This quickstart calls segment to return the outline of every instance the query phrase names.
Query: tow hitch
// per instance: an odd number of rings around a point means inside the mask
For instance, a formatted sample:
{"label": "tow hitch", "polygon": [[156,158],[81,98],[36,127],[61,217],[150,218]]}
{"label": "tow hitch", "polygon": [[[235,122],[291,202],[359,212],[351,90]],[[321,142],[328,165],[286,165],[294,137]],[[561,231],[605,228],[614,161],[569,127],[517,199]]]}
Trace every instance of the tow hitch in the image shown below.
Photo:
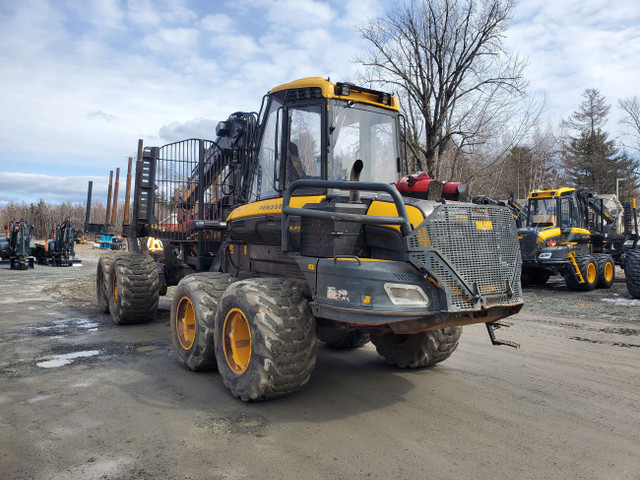
{"label": "tow hitch", "polygon": [[496,330],[502,327],[509,327],[513,325],[513,323],[497,321],[485,324],[487,328],[491,341],[493,345],[503,345],[512,347],[518,349],[520,346],[520,344],[514,342],[503,340],[496,339],[494,329]]}

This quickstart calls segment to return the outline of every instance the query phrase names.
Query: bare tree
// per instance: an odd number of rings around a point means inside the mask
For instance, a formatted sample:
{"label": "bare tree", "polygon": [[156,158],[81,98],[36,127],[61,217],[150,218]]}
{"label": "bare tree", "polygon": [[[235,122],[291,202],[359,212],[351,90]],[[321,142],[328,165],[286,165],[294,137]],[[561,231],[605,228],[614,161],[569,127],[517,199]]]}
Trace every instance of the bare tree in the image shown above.
{"label": "bare tree", "polygon": [[[0,237],[5,236],[6,222],[22,220],[28,221],[32,227],[32,238],[42,240],[52,237],[52,231],[55,225],[60,225],[67,217],[77,230],[83,230],[85,226],[85,217],[86,211],[85,204],[67,202],[60,204],[50,204],[41,199],[36,203],[12,202],[0,208]],[[101,223],[105,219],[106,209],[102,203],[96,202],[92,204],[92,218],[94,223]],[[120,203],[117,208],[114,229],[115,233],[121,231],[122,222],[124,214],[124,206]]]}
{"label": "bare tree", "polygon": [[512,148],[497,172],[492,175],[487,175],[488,183],[484,188],[488,190],[493,189],[499,198],[505,198],[510,192],[514,192],[516,198],[525,199],[533,189],[542,189],[557,187],[559,170],[558,165],[558,144],[557,139],[549,126],[545,131],[536,126],[533,134],[529,140]]}
{"label": "bare tree", "polygon": [[629,141],[623,144],[624,147],[634,150],[640,153],[640,99],[636,96],[623,99],[618,101],[618,107],[625,112],[626,116],[619,121],[623,125],[628,128],[623,137]]}
{"label": "bare tree", "polygon": [[[476,149],[492,137],[496,123],[508,116],[514,103],[521,98],[527,85],[522,73],[525,63],[516,56],[508,55],[502,44],[503,34],[514,7],[514,0],[405,0],[402,4],[357,29],[371,45],[367,53],[355,59],[366,68],[359,80],[373,83],[397,92],[407,117],[408,128],[407,141],[416,169],[425,170],[435,178],[445,174],[455,174],[461,169],[459,153]],[[453,156],[447,172],[443,170],[442,158],[450,147],[459,151]]]}

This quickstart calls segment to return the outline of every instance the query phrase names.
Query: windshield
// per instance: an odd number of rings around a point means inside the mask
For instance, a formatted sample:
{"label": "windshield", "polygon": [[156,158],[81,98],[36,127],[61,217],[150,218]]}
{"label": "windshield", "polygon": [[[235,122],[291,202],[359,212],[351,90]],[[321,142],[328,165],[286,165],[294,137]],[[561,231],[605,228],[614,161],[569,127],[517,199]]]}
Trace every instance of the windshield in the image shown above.
{"label": "windshield", "polygon": [[529,208],[528,225],[526,226],[537,228],[542,227],[555,226],[557,221],[556,216],[556,199],[552,198],[529,199]]}
{"label": "windshield", "polygon": [[329,130],[332,155],[329,156],[327,179],[332,180],[356,180],[370,182],[392,183],[397,181],[399,176],[398,168],[399,160],[396,113],[373,107],[357,104],[351,106],[343,101],[332,101],[330,105],[330,125]]}

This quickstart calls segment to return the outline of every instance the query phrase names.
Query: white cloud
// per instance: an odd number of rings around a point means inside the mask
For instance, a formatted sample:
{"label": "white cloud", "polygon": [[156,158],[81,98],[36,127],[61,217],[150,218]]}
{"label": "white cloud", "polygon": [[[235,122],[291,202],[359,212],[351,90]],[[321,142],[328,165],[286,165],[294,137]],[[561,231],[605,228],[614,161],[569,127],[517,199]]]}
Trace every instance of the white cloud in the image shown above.
{"label": "white cloud", "polygon": [[373,19],[383,14],[385,9],[381,2],[376,0],[349,0],[344,3],[345,14],[336,21],[346,28],[351,28],[357,25],[365,24],[369,19]]}
{"label": "white cloud", "polygon": [[109,122],[118,120],[117,119],[117,117],[99,110],[100,111],[89,112],[86,116],[87,119],[98,119],[103,120]]}
{"label": "white cloud", "polygon": [[165,142],[169,143],[190,138],[198,138],[214,140],[216,136],[215,131],[218,122],[210,119],[197,118],[183,122],[173,122],[167,125],[163,125],[159,131],[159,138]]}
{"label": "white cloud", "polygon": [[328,25],[335,20],[337,15],[329,2],[313,0],[244,0],[240,2],[229,2],[225,5],[238,10],[242,16],[250,15],[262,19],[264,14],[264,24],[272,28],[286,32]]}
{"label": "white cloud", "polygon": [[162,28],[168,25],[184,24],[196,21],[197,16],[190,7],[191,2],[187,0],[127,0],[127,11],[126,16],[127,20],[133,24],[146,28],[156,27],[157,28]]}
{"label": "white cloud", "polygon": [[[25,199],[31,199],[27,203],[41,199],[51,203],[63,203],[69,201],[73,203],[86,203],[87,196],[88,182],[93,180],[93,201],[106,202],[108,183],[108,175],[104,177],[92,176],[68,176],[62,177],[50,175],[12,172],[0,172],[0,203],[20,202]],[[120,181],[123,181],[122,171]]]}
{"label": "white cloud", "polygon": [[[517,4],[514,21],[507,32],[506,44],[509,49],[528,58],[529,65],[525,72],[533,90],[541,94],[545,92],[549,105],[548,114],[556,124],[577,109],[583,92],[587,88],[597,88],[605,96],[608,103],[615,107],[618,99],[637,94],[640,81],[640,64],[637,60],[640,56],[640,5],[637,1],[621,0],[614,3],[600,0],[561,0],[551,3],[541,0],[523,0]],[[616,108],[612,108],[607,129],[616,137],[619,128],[617,120],[621,114]]]}
{"label": "white cloud", "polygon": [[204,17],[200,22],[200,24],[204,30],[205,30],[217,33],[225,33],[231,31],[234,27],[234,23],[232,19],[227,15],[223,14],[212,14]]}
{"label": "white cloud", "polygon": [[[19,2],[4,2],[0,20],[0,170],[39,173],[67,179],[81,175],[105,176],[111,168],[126,166],[126,157],[135,152],[138,138],[144,138],[146,146],[193,136],[212,137],[216,122],[236,111],[258,111],[263,94],[277,85],[306,76],[330,76],[334,81],[344,79],[358,67],[351,62],[356,51],[366,46],[352,27],[393,7],[394,0],[255,0],[202,2],[195,0],[97,0],[84,4],[51,0],[26,0]],[[505,45],[529,58],[528,76],[533,90],[547,95],[550,116],[556,124],[578,107],[585,87],[599,88],[613,106],[608,127],[617,129],[615,104],[618,98],[640,94],[640,4],[635,0],[557,0],[551,4],[545,0],[520,0]],[[23,182],[4,182],[0,188],[0,203],[8,198],[37,197],[39,190],[28,186],[52,184],[32,178]],[[81,201],[87,186],[68,191]],[[62,188],[51,194],[64,195]]]}
{"label": "white cloud", "polygon": [[80,18],[92,25],[92,29],[103,30],[119,30],[123,28],[123,23],[125,16],[119,0],[94,0],[90,2],[69,2],[68,7],[74,10]]}
{"label": "white cloud", "polygon": [[183,53],[190,53],[198,41],[199,31],[194,29],[184,28],[175,28],[173,29],[163,29],[155,31],[146,35],[143,40],[143,44],[148,48],[154,52],[163,54],[172,53],[182,54]]}

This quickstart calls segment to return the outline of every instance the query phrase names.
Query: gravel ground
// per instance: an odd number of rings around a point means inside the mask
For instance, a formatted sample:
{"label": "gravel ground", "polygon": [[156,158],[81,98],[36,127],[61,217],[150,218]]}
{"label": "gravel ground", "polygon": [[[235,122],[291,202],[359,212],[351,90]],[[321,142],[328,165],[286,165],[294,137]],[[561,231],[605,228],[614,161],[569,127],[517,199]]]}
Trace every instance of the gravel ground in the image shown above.
{"label": "gravel ground", "polygon": [[612,289],[582,293],[568,292],[561,279],[552,278],[548,286],[525,288],[526,305],[509,329],[500,329],[496,336],[521,343],[521,349],[491,346],[483,325],[466,326],[458,349],[451,358],[434,368],[414,371],[398,370],[386,364],[371,345],[348,352],[319,347],[317,365],[308,385],[298,393],[279,400],[254,404],[242,403],[230,395],[216,372],[192,373],[180,367],[173,352],[168,328],[170,295],[161,298],[159,317],[150,324],[118,327],[95,304],[95,269],[100,252],[87,245],[77,248],[83,266],[63,268],[37,266],[33,271],[12,271],[0,266],[0,468],[2,478],[69,479],[286,479],[494,478],[639,479],[640,463],[640,301],[629,298],[621,271]]}

